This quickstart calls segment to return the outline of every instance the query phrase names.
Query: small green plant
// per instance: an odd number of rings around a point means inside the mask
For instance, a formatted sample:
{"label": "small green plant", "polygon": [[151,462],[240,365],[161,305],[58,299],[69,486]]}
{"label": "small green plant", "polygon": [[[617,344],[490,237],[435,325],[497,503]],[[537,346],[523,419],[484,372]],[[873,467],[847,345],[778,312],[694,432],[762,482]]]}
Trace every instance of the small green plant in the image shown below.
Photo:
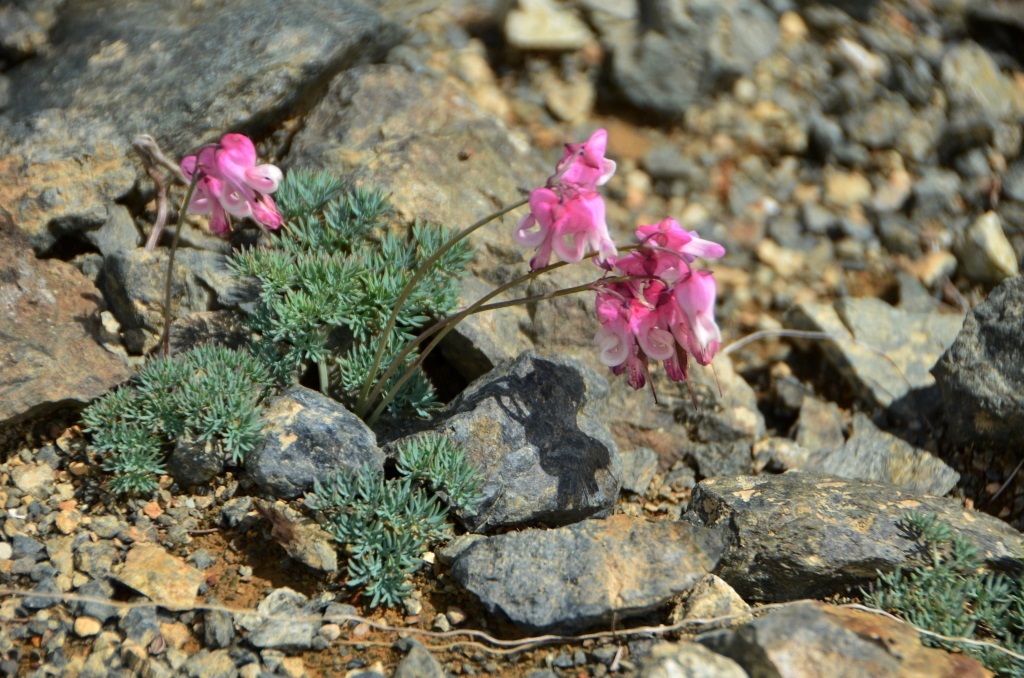
{"label": "small green plant", "polygon": [[[873,607],[892,612],[918,627],[947,636],[994,642],[1017,653],[1024,653],[1024,591],[1021,579],[986,570],[976,548],[933,515],[911,513],[904,517],[906,529],[921,543],[920,562],[906,568],[900,567],[888,574],[879,573],[878,579],[865,595],[865,602]],[[998,650],[939,640],[923,634],[922,640],[927,644],[958,650],[975,657],[1000,675],[1024,676],[1024,663]]]}
{"label": "small green plant", "polygon": [[484,480],[478,469],[467,460],[464,453],[447,437],[434,434],[424,434],[405,441],[399,445],[397,451],[399,472],[412,479],[426,484],[432,491],[444,493],[454,505],[466,510],[474,510],[481,500]]}
{"label": "small green plant", "polygon": [[[388,198],[380,192],[359,189],[344,193],[342,182],[328,173],[294,170],[287,175],[276,196],[285,220],[281,235],[265,247],[250,249],[233,256],[229,262],[236,275],[257,279],[261,299],[251,317],[253,328],[272,345],[284,370],[297,374],[310,365],[317,366],[321,389],[351,407],[368,378],[374,382],[391,364],[387,358],[375,369],[372,364],[379,347],[390,360],[428,323],[451,312],[457,303],[459,280],[472,254],[464,241],[443,254],[420,281],[403,307],[392,330],[384,332],[401,292],[416,271],[451,237],[447,229],[417,222],[403,235],[387,230],[385,221],[390,209]],[[405,409],[423,417],[438,404],[432,386],[420,371],[397,390],[385,386],[383,396],[389,399],[392,414]],[[413,352],[403,358],[402,369],[413,367],[419,354]]]}
{"label": "small green plant", "polygon": [[267,366],[252,354],[214,345],[205,345],[171,358],[155,358],[142,368],[131,384],[96,401],[83,412],[83,420],[92,440],[91,449],[102,457],[102,469],[115,475],[110,482],[110,489],[117,493],[148,494],[156,489],[158,476],[165,472],[166,455],[175,441],[182,439],[215,443],[238,465],[257,442],[260,430],[259,404],[270,392],[274,381]]}
{"label": "small green plant", "polygon": [[[484,484],[480,474],[466,459],[462,450],[439,436],[428,435],[400,446],[399,458],[428,461],[416,472],[400,462],[398,470],[404,476],[390,481],[368,469],[358,472],[343,468],[322,482],[316,482],[313,492],[307,494],[307,505],[323,515],[326,528],[343,547],[348,557],[346,585],[360,589],[373,608],[383,604],[393,608],[412,592],[410,578],[422,563],[422,555],[432,544],[450,537],[447,507],[427,489],[445,489],[456,506],[462,506],[455,495],[475,506],[480,500],[479,488]],[[443,461],[429,461],[437,457],[446,457]]]}

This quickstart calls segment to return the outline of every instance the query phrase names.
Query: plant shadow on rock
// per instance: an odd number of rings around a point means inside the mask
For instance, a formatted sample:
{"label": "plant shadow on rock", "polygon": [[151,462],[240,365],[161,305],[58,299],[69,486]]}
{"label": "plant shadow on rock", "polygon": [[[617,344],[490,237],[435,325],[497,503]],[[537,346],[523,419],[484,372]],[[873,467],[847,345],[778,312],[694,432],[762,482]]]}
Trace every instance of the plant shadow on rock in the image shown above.
{"label": "plant shadow on rock", "polygon": [[[612,465],[608,449],[593,437],[580,430],[575,420],[585,397],[586,386],[580,374],[565,366],[537,362],[535,366],[548,368],[552,373],[542,375],[537,368],[525,375],[509,374],[483,387],[455,403],[456,412],[471,411],[487,400],[492,400],[515,422],[523,428],[523,438],[537,446],[539,463],[545,473],[556,479],[558,511],[571,511],[573,505],[602,492],[596,475]],[[519,403],[516,394],[529,397],[531,406],[528,410]],[[581,506],[578,521],[591,513]]]}

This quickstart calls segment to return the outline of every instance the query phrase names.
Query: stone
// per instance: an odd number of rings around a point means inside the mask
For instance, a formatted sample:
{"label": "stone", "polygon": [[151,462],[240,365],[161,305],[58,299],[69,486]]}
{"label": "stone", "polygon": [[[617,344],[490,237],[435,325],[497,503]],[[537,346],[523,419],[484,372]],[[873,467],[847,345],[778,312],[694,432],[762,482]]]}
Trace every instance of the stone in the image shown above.
{"label": "stone", "polygon": [[824,198],[827,203],[839,207],[849,207],[866,204],[871,200],[873,190],[869,180],[864,175],[857,172],[845,172],[837,170],[826,169],[824,176]]}
{"label": "stone", "polygon": [[10,472],[11,479],[16,487],[26,493],[38,499],[45,499],[52,495],[54,488],[54,469],[46,463],[32,463],[13,467]]}
{"label": "stone", "polygon": [[873,150],[890,148],[894,147],[901,136],[909,125],[913,112],[905,100],[901,99],[885,99],[876,102],[871,106],[855,110],[844,119],[844,125],[849,138]]}
{"label": "stone", "polygon": [[850,438],[840,447],[814,450],[802,470],[815,474],[892,484],[918,493],[942,496],[952,491],[961,476],[939,458],[924,450],[918,449],[899,438],[878,429],[869,418],[861,413],[855,413]]}
{"label": "stone", "polygon": [[941,81],[951,104],[955,107],[979,110],[987,119],[997,120],[1010,116],[1018,116],[1024,113],[1024,91],[1017,87],[1010,78],[1002,74],[994,59],[985,49],[973,42],[965,41],[951,47],[943,57],[940,70]]}
{"label": "stone", "polygon": [[[229,613],[218,610],[207,609],[203,612],[204,628],[203,636],[204,646],[211,649],[217,649],[228,648],[234,645],[235,631],[233,620]],[[211,605],[219,605],[219,601],[211,598],[207,602]]]}
{"label": "stone", "polygon": [[414,638],[409,638],[399,642],[405,647],[400,647],[407,653],[393,673],[392,678],[444,678],[445,674],[440,664],[423,645],[420,641]]}
{"label": "stone", "polygon": [[505,36],[509,45],[518,49],[546,51],[574,51],[582,48],[595,39],[586,24],[571,11],[561,8],[550,0],[519,0],[517,9],[509,11],[505,20]]}
{"label": "stone", "polygon": [[565,525],[593,515],[608,515],[618,497],[621,469],[617,447],[601,420],[603,401],[608,389],[604,380],[573,359],[540,356],[532,351],[500,366],[472,384],[436,417],[435,431],[446,436],[464,450],[467,459],[487,477],[480,506],[474,513],[460,512],[459,516],[472,531],[493,530],[504,526],[532,524],[541,520],[550,525]]}
{"label": "stone", "polygon": [[0,207],[0,318],[5,329],[0,352],[0,427],[64,407],[85,405],[128,378],[131,371],[123,361],[102,348],[96,339],[100,307],[98,290],[74,267],[56,259],[36,260],[24,237]]}
{"label": "stone", "polygon": [[[162,248],[151,252],[143,248],[115,252],[106,257],[100,279],[100,286],[111,311],[121,326],[129,353],[139,354],[154,348],[159,341],[164,322],[163,307],[165,292],[168,251]],[[252,298],[253,292],[250,286],[232,277],[227,268],[224,254],[182,247],[176,254],[174,275],[172,283],[172,312],[175,318],[212,310],[219,307],[231,307]]]}
{"label": "stone", "polygon": [[721,3],[695,3],[651,2],[642,11],[620,23],[624,25],[606,33],[604,38],[611,50],[611,79],[623,97],[633,105],[668,118],[683,116],[687,108],[717,87],[729,85],[738,77],[749,73],[757,62],[771,52],[778,39],[778,26],[770,11],[758,3],[737,0]]}
{"label": "stone", "polygon": [[656,610],[716,567],[725,546],[722,533],[715,529],[707,530],[687,523],[668,521],[649,522],[619,515],[603,520],[589,520],[558,529],[531,529],[478,539],[457,555],[451,571],[454,578],[477,597],[491,613],[498,613],[527,632],[565,634]]}
{"label": "stone", "polygon": [[874,581],[878,571],[888,572],[911,561],[920,546],[903,529],[906,512],[933,513],[942,522],[952,525],[979,553],[988,566],[998,570],[1014,570],[1013,559],[1024,541],[1020,533],[992,516],[964,509],[958,501],[918,494],[891,485],[823,477],[798,471],[775,476],[714,478],[701,481],[693,492],[690,507],[683,519],[706,527],[721,526],[728,530],[730,547],[713,573],[730,584],[743,599],[773,602],[828,595]]}
{"label": "stone", "polygon": [[111,583],[105,578],[89,580],[78,588],[76,592],[83,600],[72,603],[73,607],[79,615],[96,619],[102,624],[118,616],[118,608],[113,605],[103,603],[102,600],[109,600],[113,597],[114,589]]}
{"label": "stone", "polygon": [[167,464],[168,472],[181,487],[192,487],[206,484],[224,470],[225,464],[225,453],[218,444],[213,441],[196,441],[183,437],[178,437],[174,449],[168,457]]}
{"label": "stone", "polygon": [[80,637],[96,636],[102,629],[102,623],[98,620],[91,617],[82,616],[75,619],[74,626],[74,633]]}
{"label": "stone", "polygon": [[382,473],[384,456],[377,446],[375,434],[357,417],[331,398],[302,386],[294,386],[264,403],[262,437],[245,459],[245,471],[262,491],[276,498],[293,499],[312,489],[315,481],[342,467],[357,471]]}
{"label": "stone", "polygon": [[710,650],[695,641],[682,643],[660,643],[651,648],[650,655],[644,659],[637,675],[641,678],[745,678],[749,675],[735,661]]}
{"label": "stone", "polygon": [[[352,1],[305,3],[282,15],[279,6],[268,0],[258,0],[236,8],[215,3],[192,7],[162,0],[156,3],[105,1],[95,5],[65,4],[60,15],[60,29],[46,55],[24,61],[5,72],[11,82],[11,101],[4,114],[15,123],[0,152],[0,204],[11,208],[16,223],[28,233],[37,252],[47,251],[62,234],[106,223],[112,203],[133,188],[138,172],[127,149],[136,134],[161,132],[158,140],[169,157],[177,158],[229,130],[260,134],[304,105],[318,87],[355,61],[379,59],[402,38],[402,31],[369,7]],[[96,24],[97,12],[105,19]],[[126,100],[140,105],[124,106]]]}
{"label": "stone", "polygon": [[308,607],[306,597],[285,587],[275,590],[257,606],[257,610],[263,621],[246,637],[246,641],[255,648],[290,651],[309,650],[312,646],[313,639],[323,620]]}
{"label": "stone", "polygon": [[642,496],[647,490],[658,468],[658,456],[651,448],[641,447],[628,452],[622,453],[622,489]]}
{"label": "stone", "polygon": [[1024,336],[1024,279],[1018,277],[1004,281],[991,292],[987,299],[968,313],[962,329],[951,346],[932,369],[944,402],[944,440],[953,447],[963,448],[969,446],[979,449],[1024,450]]}
{"label": "stone", "polygon": [[272,528],[271,534],[284,548],[292,558],[312,569],[330,573],[337,572],[338,568],[336,542],[333,537],[313,520],[300,514],[283,502],[273,503],[257,499],[256,506],[260,514],[271,522]]}
{"label": "stone", "polygon": [[205,579],[201,572],[154,544],[137,544],[131,549],[126,557],[124,565],[115,578],[121,583],[141,593],[169,610],[187,610],[194,606],[199,587]]}
{"label": "stone", "polygon": [[190,657],[181,668],[183,674],[191,678],[235,678],[239,675],[234,660],[229,651],[225,649],[219,649],[212,652],[203,649]]}
{"label": "stone", "polygon": [[[700,580],[689,592],[685,593],[682,600],[678,603],[669,616],[669,623],[674,625],[689,621],[699,620],[704,621],[696,630],[703,632],[722,626],[732,626],[752,619],[751,608],[727,582],[710,573]],[[709,620],[721,620],[713,624]]]}
{"label": "stone", "polygon": [[935,676],[980,678],[992,675],[974,658],[924,646],[916,629],[905,623],[863,610],[844,609],[808,600],[775,610],[739,629],[703,635],[697,640],[718,654],[731,658],[751,675],[808,676],[824,675],[847,678],[871,675],[922,678]]}
{"label": "stone", "polygon": [[120,554],[116,547],[109,541],[104,539],[96,542],[85,542],[75,548],[75,568],[94,578],[106,577],[110,575],[114,564],[120,562]]}
{"label": "stone", "polygon": [[888,408],[898,401],[904,400],[908,408],[935,407],[934,380],[929,371],[939,357],[954,340],[963,322],[961,316],[941,313],[914,313],[902,311],[876,298],[843,298],[834,304],[812,303],[799,304],[784,317],[784,324],[789,328],[830,333],[833,340],[821,342],[820,346],[827,360],[832,363],[857,394],[874,407]]}
{"label": "stone", "polygon": [[818,453],[840,448],[845,442],[842,417],[838,407],[835,403],[827,403],[811,396],[804,396],[800,411],[795,427],[795,440],[802,448]]}
{"label": "stone", "polygon": [[989,285],[996,285],[1005,279],[1018,276],[1020,272],[1016,252],[1004,233],[1000,217],[996,212],[990,211],[975,219],[956,242],[956,252],[963,271],[972,281]]}

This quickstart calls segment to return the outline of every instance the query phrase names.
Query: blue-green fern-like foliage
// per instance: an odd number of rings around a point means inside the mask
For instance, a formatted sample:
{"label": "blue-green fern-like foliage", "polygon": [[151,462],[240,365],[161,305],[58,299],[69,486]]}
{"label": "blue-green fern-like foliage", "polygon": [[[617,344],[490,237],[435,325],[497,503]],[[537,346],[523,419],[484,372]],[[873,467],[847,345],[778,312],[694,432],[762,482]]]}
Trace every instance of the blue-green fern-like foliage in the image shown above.
{"label": "blue-green fern-like foliage", "polygon": [[[910,513],[904,517],[904,525],[921,545],[920,562],[908,567],[901,567],[888,574],[880,573],[871,590],[864,593],[865,602],[870,606],[896,614],[917,627],[946,636],[993,642],[1019,654],[1024,654],[1024,586],[1021,577],[986,570],[977,549],[932,514]],[[975,657],[999,675],[1024,677],[1024,662],[995,649],[939,640],[922,634],[923,643],[963,652]]]}
{"label": "blue-green fern-like foliage", "polygon": [[[348,555],[346,584],[361,591],[373,607],[383,604],[393,608],[412,592],[411,577],[421,565],[423,554],[432,544],[449,538],[451,529],[446,505],[431,490],[444,490],[457,509],[479,504],[483,480],[478,470],[467,461],[462,450],[439,436],[428,435],[399,447],[399,459],[425,459],[443,455],[447,460],[422,465],[427,471],[413,471],[408,464],[397,466],[402,478],[387,480],[369,468],[358,472],[343,468],[323,481],[317,481],[312,492],[307,495],[307,505],[321,514],[326,528]],[[414,443],[418,451],[410,456],[409,449]]]}
{"label": "blue-green fern-like foliage", "polygon": [[[452,236],[447,229],[418,222],[401,234],[388,229],[389,198],[379,191],[363,190],[344,191],[343,182],[328,173],[291,170],[275,197],[286,220],[281,234],[266,247],[252,248],[233,256],[228,262],[237,276],[257,279],[261,298],[250,317],[253,328],[271,345],[283,370],[296,374],[315,364],[327,370],[330,394],[346,405],[352,406],[372,367],[374,354],[381,342],[385,344],[384,359],[371,380],[377,382],[401,349],[432,321],[451,313],[456,307],[460,279],[472,254],[464,241],[445,253],[416,287],[399,314],[394,330],[385,338],[382,333],[401,292],[416,270]],[[433,387],[419,370],[395,395],[388,412],[411,411],[422,417],[438,405]],[[407,367],[411,367],[419,354],[413,352],[388,383],[393,384]],[[386,388],[382,397],[394,390]]]}
{"label": "blue-green fern-like foliage", "polygon": [[213,443],[237,465],[253,447],[260,435],[259,404],[271,391],[274,381],[270,368],[254,354],[215,345],[204,345],[170,358],[156,358],[147,363],[129,384],[100,398],[83,411],[82,419],[91,438],[90,449],[101,457],[103,470],[113,474],[108,487],[116,493],[149,494],[156,490],[159,475],[165,472],[166,456],[176,440],[183,439]]}

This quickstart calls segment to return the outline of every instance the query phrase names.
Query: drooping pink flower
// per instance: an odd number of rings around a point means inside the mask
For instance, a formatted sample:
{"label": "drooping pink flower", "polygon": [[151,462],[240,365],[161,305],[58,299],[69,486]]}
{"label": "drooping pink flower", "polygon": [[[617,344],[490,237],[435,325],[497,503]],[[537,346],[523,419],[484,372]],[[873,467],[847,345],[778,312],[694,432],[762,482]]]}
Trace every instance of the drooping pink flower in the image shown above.
{"label": "drooping pink flower", "polygon": [[702,366],[710,363],[718,349],[721,341],[721,332],[714,319],[714,308],[716,293],[716,284],[712,271],[698,270],[679,282],[674,288],[673,294],[679,313],[671,329],[676,338]]}
{"label": "drooping pink flower", "polygon": [[515,240],[523,246],[538,248],[530,263],[533,270],[547,266],[553,253],[565,262],[579,262],[588,251],[597,251],[599,261],[604,262],[615,256],[617,251],[608,231],[603,200],[595,189],[606,182],[615,171],[615,162],[604,158],[607,141],[607,131],[598,129],[585,143],[567,144],[562,160],[545,186],[532,191],[529,198],[530,212],[520,223],[514,235]]}
{"label": "drooping pink flower", "polygon": [[211,214],[210,230],[219,236],[230,233],[230,218],[251,218],[268,228],[277,230],[284,221],[270,194],[277,190],[283,178],[282,170],[271,164],[257,165],[256,149],[251,140],[242,134],[225,134],[218,144],[206,146],[195,155],[184,158],[180,164],[183,173],[190,182],[197,171],[201,173],[189,205],[189,211],[199,214]]}
{"label": "drooping pink flower", "polygon": [[716,287],[711,271],[692,269],[691,264],[700,256],[719,257],[724,255],[724,247],[699,238],[698,233],[685,231],[673,220],[667,219],[657,224],[637,228],[640,247],[608,266],[619,275],[630,279],[604,283],[598,290],[597,313],[601,326],[595,338],[602,360],[617,375],[629,369],[628,382],[633,388],[641,388],[646,382],[649,359],[661,360],[670,379],[674,381],[686,381],[690,355],[701,365],[708,365],[720,346],[721,335],[714,318]]}
{"label": "drooping pink flower", "polygon": [[523,246],[538,248],[530,264],[533,270],[548,266],[553,251],[562,261],[577,262],[582,259],[588,248],[597,251],[602,260],[614,257],[617,251],[609,235],[605,217],[605,205],[599,194],[593,191],[578,191],[571,194],[560,194],[550,188],[540,188],[531,192],[529,203],[531,212],[524,217],[514,235],[514,239]]}

